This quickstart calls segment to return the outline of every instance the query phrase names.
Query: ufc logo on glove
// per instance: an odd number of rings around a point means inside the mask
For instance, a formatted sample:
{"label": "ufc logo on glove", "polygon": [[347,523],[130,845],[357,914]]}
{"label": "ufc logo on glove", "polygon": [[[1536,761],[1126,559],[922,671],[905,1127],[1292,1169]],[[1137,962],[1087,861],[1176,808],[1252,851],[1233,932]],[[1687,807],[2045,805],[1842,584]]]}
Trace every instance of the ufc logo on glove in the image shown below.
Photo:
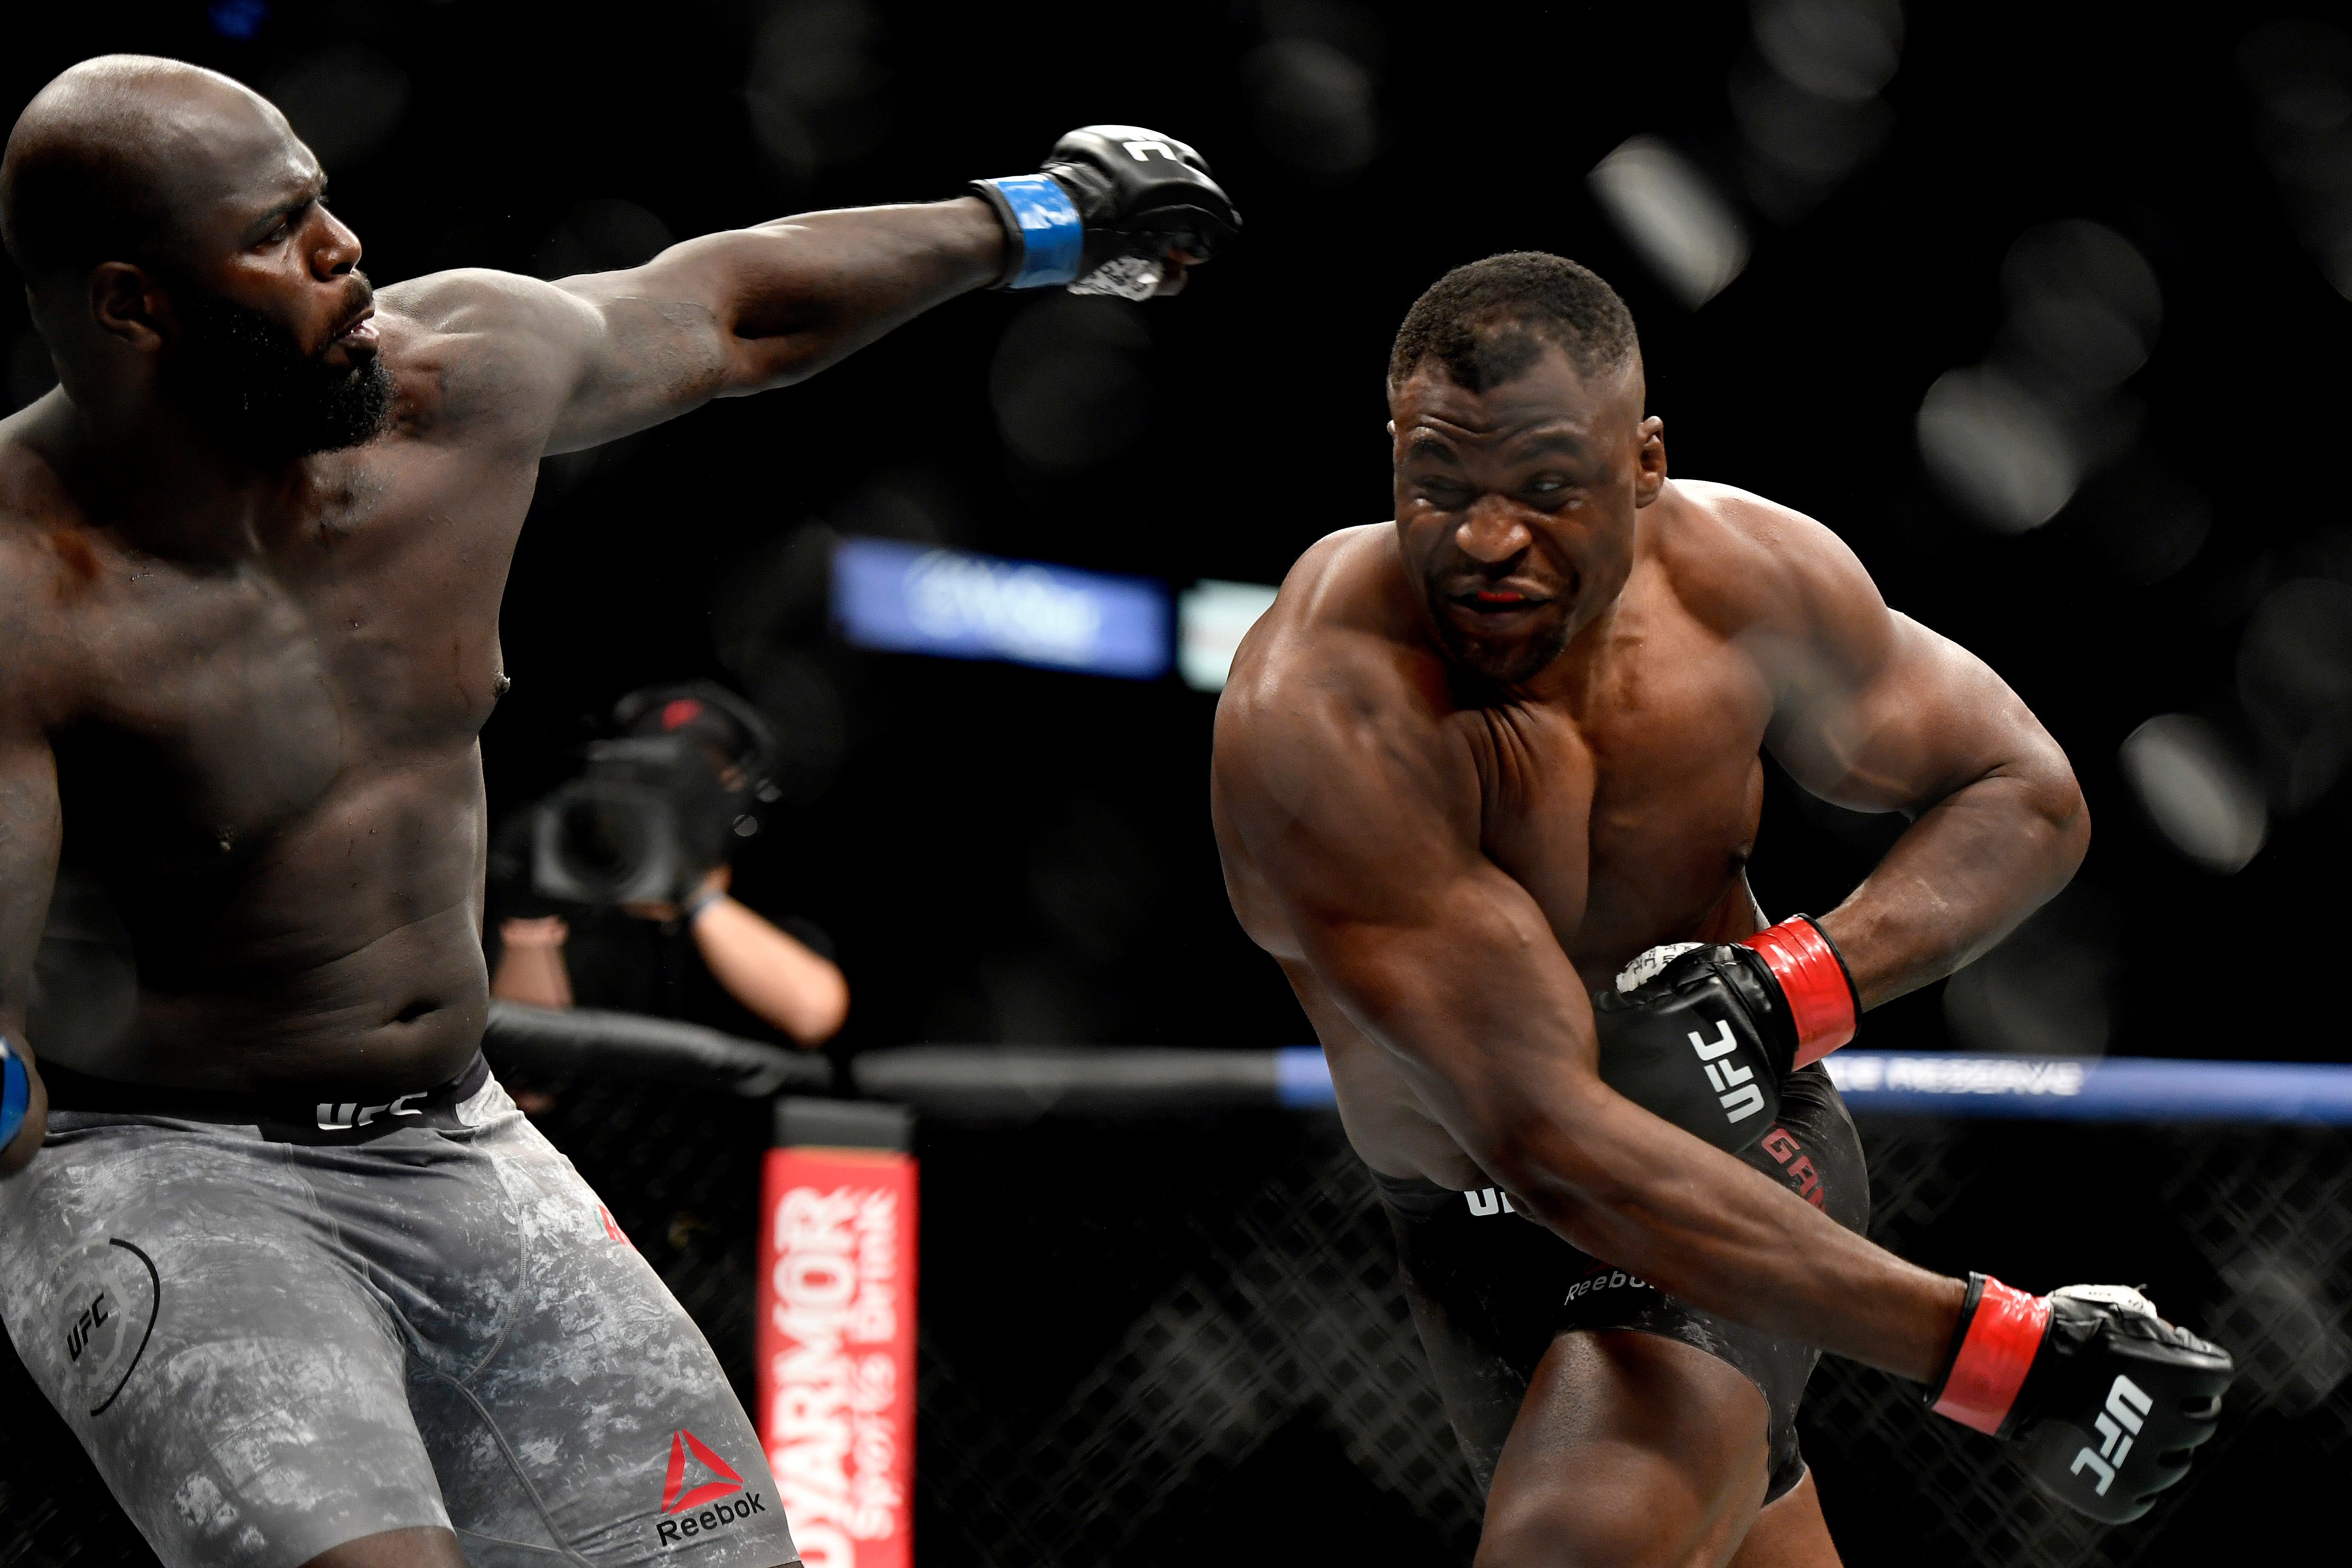
{"label": "ufc logo on glove", "polygon": [[1753,1082],[1754,1069],[1730,1062],[1722,1062],[1718,1059],[1738,1049],[1739,1044],[1727,1021],[1718,1021],[1719,1038],[1711,1044],[1695,1030],[1685,1036],[1705,1068],[1706,1075],[1730,1122],[1736,1123],[1762,1110],[1765,1103],[1761,1089]]}
{"label": "ufc logo on glove", "polygon": [[2095,1495],[2105,1496],[2115,1478],[2116,1468],[2129,1454],[2134,1437],[2140,1433],[2144,1419],[2152,1407],[2153,1400],[2126,1375],[2118,1373],[2107,1395],[2104,1410],[2094,1420],[2101,1440],[2096,1452],[2086,1445],[2077,1452],[2070,1467],[2070,1473],[2080,1474],[2086,1467],[2096,1474]]}

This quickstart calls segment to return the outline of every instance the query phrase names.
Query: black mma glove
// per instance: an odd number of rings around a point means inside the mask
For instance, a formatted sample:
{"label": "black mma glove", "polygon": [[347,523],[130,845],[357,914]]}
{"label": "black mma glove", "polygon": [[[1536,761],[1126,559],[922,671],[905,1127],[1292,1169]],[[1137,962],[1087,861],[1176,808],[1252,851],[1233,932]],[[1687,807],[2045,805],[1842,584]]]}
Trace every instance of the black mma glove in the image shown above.
{"label": "black mma glove", "polygon": [[1234,238],[1242,225],[1239,214],[1192,147],[1136,126],[1097,125],[1069,132],[1055,145],[1040,174],[974,182],[972,189],[994,206],[1008,233],[1008,263],[997,287],[1021,289],[1065,283],[1075,293],[1111,294],[1135,300],[1150,297],[1165,277],[1171,253],[1180,251],[1196,260],[1207,260]]}
{"label": "black mma glove", "polygon": [[1757,1142],[1775,1123],[1780,1083],[1789,1071],[1826,1055],[1853,1037],[1859,1002],[1840,956],[1810,918],[1799,915],[1734,944],[1680,944],[1651,949],[1622,971],[1613,988],[1593,997],[1601,1080],[1624,1097],[1719,1148],[1737,1153]]}
{"label": "black mma glove", "polygon": [[2137,1519],[2186,1474],[2195,1448],[2211,1437],[2234,1366],[2228,1352],[2162,1320],[2139,1291],[2122,1286],[2071,1286],[2037,1299],[1983,1275],[1971,1274],[1948,1365],[1925,1400],[1937,1412],[1979,1431],[2019,1441],[2027,1474],[2041,1489],[2092,1519],[2113,1524]]}

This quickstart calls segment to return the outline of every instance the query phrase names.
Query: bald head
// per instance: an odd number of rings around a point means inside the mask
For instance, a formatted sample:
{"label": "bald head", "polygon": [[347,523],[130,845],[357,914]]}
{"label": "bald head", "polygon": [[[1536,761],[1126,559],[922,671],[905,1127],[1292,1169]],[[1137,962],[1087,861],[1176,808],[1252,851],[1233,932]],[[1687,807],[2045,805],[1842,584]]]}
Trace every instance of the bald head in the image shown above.
{"label": "bald head", "polygon": [[257,174],[310,158],[277,109],[253,91],[221,74],[155,57],[116,55],[86,60],[54,79],[22,111],[0,161],[0,234],[15,264],[37,289],[81,277],[101,261],[115,260],[154,266],[172,263],[191,228]]}

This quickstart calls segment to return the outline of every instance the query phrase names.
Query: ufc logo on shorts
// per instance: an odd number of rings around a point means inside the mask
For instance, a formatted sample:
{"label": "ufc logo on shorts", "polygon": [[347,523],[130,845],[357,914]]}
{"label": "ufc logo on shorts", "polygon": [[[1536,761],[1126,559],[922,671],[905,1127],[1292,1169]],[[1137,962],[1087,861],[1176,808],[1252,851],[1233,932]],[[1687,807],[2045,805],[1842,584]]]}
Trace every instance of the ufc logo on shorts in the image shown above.
{"label": "ufc logo on shorts", "polygon": [[2152,1399],[2126,1375],[2119,1374],[2111,1387],[2102,1413],[2095,1417],[2095,1426],[2101,1439],[2097,1450],[2086,1446],[2079,1450],[2069,1468],[2070,1474],[2081,1474],[2087,1468],[2096,1475],[2095,1495],[2105,1496],[2152,1405]]}
{"label": "ufc logo on shorts", "polygon": [[322,1101],[316,1106],[316,1124],[323,1131],[344,1130],[369,1125],[378,1115],[399,1116],[418,1116],[425,1113],[406,1107],[406,1101],[424,1097],[421,1092],[400,1096],[383,1104],[363,1105],[353,1102],[331,1103]]}
{"label": "ufc logo on shorts", "polygon": [[1752,1082],[1753,1069],[1718,1060],[1738,1047],[1727,1020],[1718,1023],[1719,1039],[1709,1043],[1696,1031],[1688,1032],[1688,1037],[1730,1122],[1735,1123],[1764,1109],[1764,1100],[1760,1088]]}

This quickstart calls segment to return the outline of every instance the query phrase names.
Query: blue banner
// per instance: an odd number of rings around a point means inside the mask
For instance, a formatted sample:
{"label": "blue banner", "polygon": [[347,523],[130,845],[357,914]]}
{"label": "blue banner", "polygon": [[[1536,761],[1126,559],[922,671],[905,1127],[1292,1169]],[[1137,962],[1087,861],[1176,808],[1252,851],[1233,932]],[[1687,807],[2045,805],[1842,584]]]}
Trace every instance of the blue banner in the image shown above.
{"label": "blue banner", "polygon": [[[2126,1058],[2095,1058],[1964,1056],[1940,1052],[1847,1052],[1824,1058],[1832,1077],[1853,1113],[2158,1123],[2231,1122],[2352,1126],[2352,1065],[2225,1061]],[[1319,1049],[1305,1046],[1274,1052],[1277,1102],[1303,1110],[1334,1104],[1328,1071]]]}
{"label": "blue banner", "polygon": [[1167,591],[1155,582],[876,539],[846,538],[836,546],[833,567],[833,617],[846,640],[859,647],[962,658],[1000,659],[1034,666],[1139,679],[1160,677],[1171,663],[1171,612]]}

